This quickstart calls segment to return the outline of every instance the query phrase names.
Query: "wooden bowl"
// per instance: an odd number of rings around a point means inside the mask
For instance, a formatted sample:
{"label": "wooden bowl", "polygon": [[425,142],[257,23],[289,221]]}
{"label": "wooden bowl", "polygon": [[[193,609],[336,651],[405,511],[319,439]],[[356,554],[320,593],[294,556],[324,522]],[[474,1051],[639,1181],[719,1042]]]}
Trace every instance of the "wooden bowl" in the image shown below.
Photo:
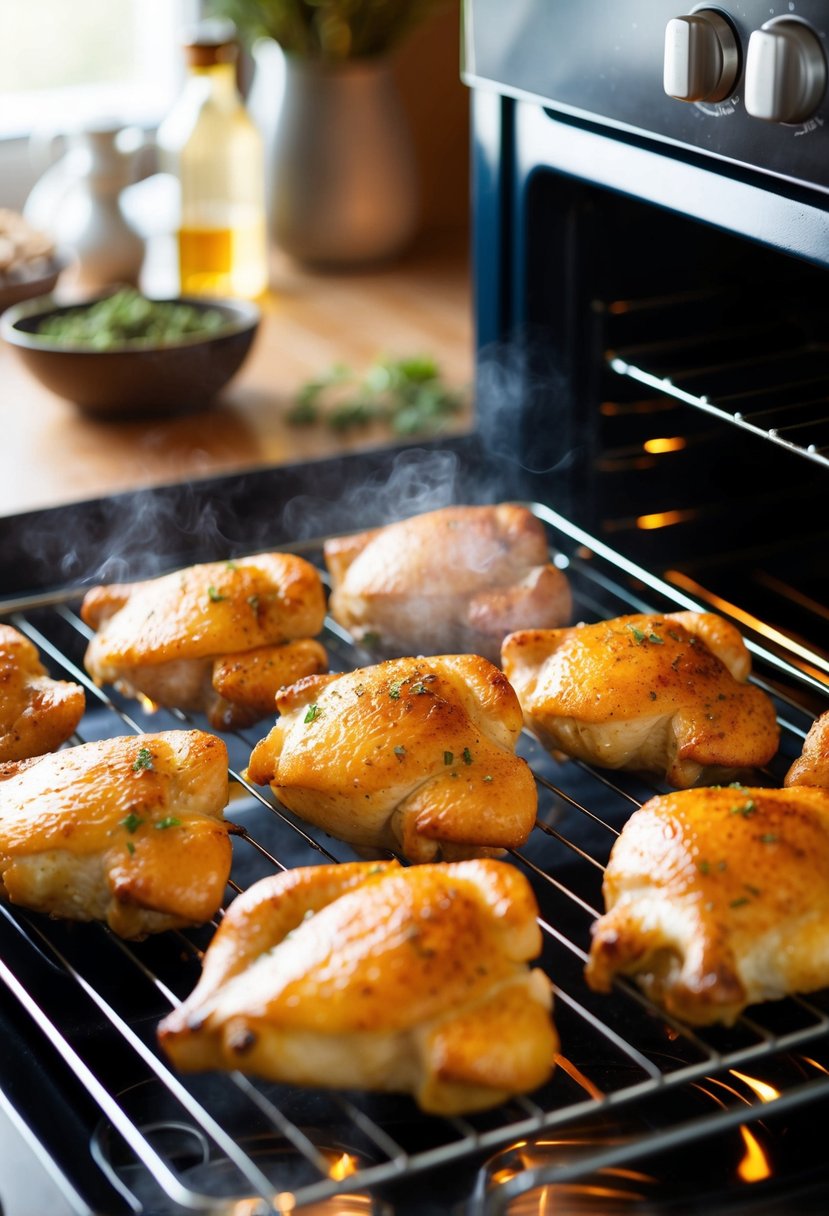
{"label": "wooden bowl", "polygon": [[240,368],[250,350],[261,317],[258,308],[249,302],[201,298],[179,297],[175,300],[199,309],[218,311],[227,322],[217,329],[185,336],[176,342],[162,345],[127,344],[102,350],[67,346],[36,332],[45,319],[82,306],[89,301],[59,306],[49,297],[27,301],[6,311],[0,318],[0,336],[13,347],[29,370],[50,390],[78,406],[82,411],[99,417],[138,418],[186,413],[206,407]]}

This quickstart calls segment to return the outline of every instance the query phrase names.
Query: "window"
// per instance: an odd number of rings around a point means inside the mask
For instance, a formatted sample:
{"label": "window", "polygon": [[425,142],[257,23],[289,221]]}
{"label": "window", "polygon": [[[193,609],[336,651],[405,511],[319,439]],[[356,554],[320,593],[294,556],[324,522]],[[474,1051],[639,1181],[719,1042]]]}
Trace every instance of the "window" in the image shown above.
{"label": "window", "polygon": [[198,0],[0,0],[0,139],[26,136],[35,131],[58,131],[105,116],[151,127],[157,122],[176,96],[182,76],[181,30],[197,16]]}

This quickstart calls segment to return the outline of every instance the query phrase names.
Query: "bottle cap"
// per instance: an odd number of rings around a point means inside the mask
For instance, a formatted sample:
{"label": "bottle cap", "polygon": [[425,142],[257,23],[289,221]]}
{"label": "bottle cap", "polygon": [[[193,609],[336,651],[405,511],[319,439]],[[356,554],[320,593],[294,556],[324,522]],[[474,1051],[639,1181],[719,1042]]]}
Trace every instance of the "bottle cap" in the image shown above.
{"label": "bottle cap", "polygon": [[199,23],[187,32],[184,39],[184,45],[186,60],[189,66],[198,67],[206,67],[219,63],[234,62],[238,53],[238,46],[236,38],[236,28],[232,22],[224,19],[210,19]]}

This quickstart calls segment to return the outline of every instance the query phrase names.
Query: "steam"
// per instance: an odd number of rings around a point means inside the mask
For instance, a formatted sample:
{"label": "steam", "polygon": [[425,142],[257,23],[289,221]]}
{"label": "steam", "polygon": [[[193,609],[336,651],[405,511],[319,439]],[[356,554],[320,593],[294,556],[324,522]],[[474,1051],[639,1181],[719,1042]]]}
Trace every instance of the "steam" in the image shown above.
{"label": "steam", "polygon": [[478,357],[475,437],[388,452],[378,451],[305,465],[254,471],[244,477],[214,477],[123,494],[107,500],[81,503],[0,521],[0,585],[0,592],[148,578],[178,567],[364,529],[451,505],[488,503],[528,497],[533,476],[542,476],[545,501],[557,496],[556,474],[564,474],[579,453],[572,436],[573,420],[578,416],[569,374],[562,372],[562,357],[545,333],[488,346]]}
{"label": "steam", "polygon": [[430,451],[414,448],[396,455],[390,464],[379,468],[360,483],[347,487],[344,493],[333,502],[307,495],[299,495],[289,502],[282,515],[286,534],[298,540],[363,529],[388,521],[440,508],[456,501],[461,475],[460,461],[456,453],[449,450]]}

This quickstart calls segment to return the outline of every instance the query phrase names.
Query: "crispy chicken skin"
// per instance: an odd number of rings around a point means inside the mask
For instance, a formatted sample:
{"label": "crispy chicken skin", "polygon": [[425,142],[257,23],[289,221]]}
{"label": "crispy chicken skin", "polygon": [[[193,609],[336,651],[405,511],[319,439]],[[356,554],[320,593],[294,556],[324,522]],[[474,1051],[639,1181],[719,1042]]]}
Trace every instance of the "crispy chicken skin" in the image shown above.
{"label": "crispy chicken skin", "polygon": [[750,668],[750,657],[737,628],[712,613],[679,612],[663,615],[635,614],[567,629],[522,631],[506,637],[502,650],[502,668],[518,694],[529,727],[548,749],[608,768],[658,772],[673,786],[687,788],[713,770],[716,779],[725,773],[765,765],[777,751],[779,732],[772,701],[762,691],[746,682]]}
{"label": "crispy chicken skin", "polygon": [[231,847],[222,811],[227,799],[227,750],[223,740],[199,731],[171,731],[88,743],[36,759],[0,765],[0,893],[13,903],[72,920],[103,920],[121,937],[138,938],[164,929],[203,922],[213,917],[223,899],[231,861]]}
{"label": "crispy chicken skin", "polygon": [[635,976],[641,987],[670,1013],[691,1024],[732,1023],[748,1005],[794,993],[810,992],[829,985],[829,792],[806,787],[783,790],[734,786],[685,790],[653,798],[630,818],[613,848],[604,881],[605,914],[596,922],[585,978],[596,991],[608,991],[615,975]]}
{"label": "crispy chicken skin", "polygon": [[512,847],[524,843],[535,822],[537,795],[534,779],[525,761],[514,753],[523,722],[520,706],[503,673],[478,655],[396,659],[341,675],[309,677],[277,695],[280,717],[269,735],[254,748],[247,775],[255,784],[269,784],[283,805],[330,834],[363,849],[394,849],[416,862],[473,856],[482,849]]}
{"label": "crispy chicken skin", "polygon": [[384,655],[455,652],[478,653],[497,663],[501,640],[507,633],[521,628],[558,626],[570,620],[571,598],[567,577],[550,563],[548,544],[542,523],[526,508],[512,503],[490,506],[443,508],[354,536],[329,540],[323,549],[332,582],[331,614],[360,641]]}
{"label": "crispy chicken skin", "polygon": [[809,785],[829,789],[829,710],[814,722],[805,739],[801,756],[793,762],[785,778],[785,786]]}
{"label": "crispy chicken skin", "polygon": [[485,1108],[545,1083],[552,1071],[558,1042],[551,1016],[551,985],[543,973],[526,965],[541,949],[534,896],[524,876],[511,865],[489,859],[405,868],[395,862],[325,865],[294,870],[261,880],[233,901],[206,954],[202,978],[189,998],[160,1024],[158,1039],[179,1070],[235,1069],[290,1084],[409,1092],[426,1112],[453,1115]]}
{"label": "crispy chicken skin", "polygon": [[158,704],[205,712],[215,730],[247,726],[274,712],[275,691],[305,675],[327,670],[326,650],[311,638],[323,628],[326,598],[318,573],[310,563],[292,554],[266,553],[231,561],[202,564],[144,582],[93,587],[87,594],[80,609],[83,620],[97,631],[89,645],[84,663],[98,683],[113,683],[130,696],[139,692]]}
{"label": "crispy chicken skin", "polygon": [[75,730],[85,710],[85,695],[81,686],[71,682],[54,680],[49,677],[32,642],[12,626],[0,624],[0,762],[20,760],[52,751],[64,743]]}

